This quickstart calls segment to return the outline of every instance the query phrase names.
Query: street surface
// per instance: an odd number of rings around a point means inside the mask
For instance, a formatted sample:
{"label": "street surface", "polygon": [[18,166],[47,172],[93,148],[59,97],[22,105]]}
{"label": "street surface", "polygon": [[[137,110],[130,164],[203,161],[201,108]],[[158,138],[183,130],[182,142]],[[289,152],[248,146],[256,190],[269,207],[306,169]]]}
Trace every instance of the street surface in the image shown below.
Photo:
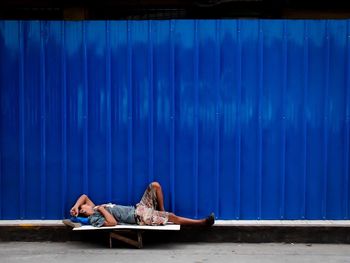
{"label": "street surface", "polygon": [[203,262],[246,262],[244,263],[257,262],[261,263],[270,262],[318,262],[316,263],[329,262],[333,263],[340,262],[350,262],[350,245],[339,244],[274,244],[276,243],[258,244],[228,243],[201,243],[145,244],[145,248],[141,249],[122,247],[117,247],[110,249],[99,244],[94,244],[82,242],[0,242],[0,263],[12,263],[16,262],[25,263],[37,263],[54,262],[75,263],[87,263],[91,262],[95,263],[134,262],[158,262],[162,263],[181,262],[192,262],[196,263]]}

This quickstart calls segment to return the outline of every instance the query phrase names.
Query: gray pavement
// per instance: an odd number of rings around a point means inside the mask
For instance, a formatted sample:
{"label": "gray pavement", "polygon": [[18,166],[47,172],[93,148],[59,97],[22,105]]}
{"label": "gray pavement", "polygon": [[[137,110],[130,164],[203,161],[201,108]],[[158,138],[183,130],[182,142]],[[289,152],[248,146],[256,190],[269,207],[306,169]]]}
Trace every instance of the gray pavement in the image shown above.
{"label": "gray pavement", "polygon": [[0,242],[0,263],[27,262],[31,263],[58,262],[70,263],[109,262],[160,262],[164,263],[179,262],[192,262],[196,263],[203,262],[257,262],[261,263],[270,262],[350,262],[350,245],[340,244],[286,244],[270,243],[258,244],[236,243],[198,243],[152,244],[146,245],[144,249],[124,248],[117,247],[112,249],[104,247],[99,244],[95,244],[80,242]]}

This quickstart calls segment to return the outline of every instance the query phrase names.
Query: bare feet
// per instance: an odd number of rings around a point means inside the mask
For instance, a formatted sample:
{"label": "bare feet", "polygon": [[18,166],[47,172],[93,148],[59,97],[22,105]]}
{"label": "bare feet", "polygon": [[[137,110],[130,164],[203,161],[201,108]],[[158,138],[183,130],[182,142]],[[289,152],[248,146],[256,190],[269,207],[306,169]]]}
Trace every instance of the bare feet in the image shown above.
{"label": "bare feet", "polygon": [[214,213],[211,213],[205,220],[205,225],[208,226],[212,226],[215,222],[215,217]]}

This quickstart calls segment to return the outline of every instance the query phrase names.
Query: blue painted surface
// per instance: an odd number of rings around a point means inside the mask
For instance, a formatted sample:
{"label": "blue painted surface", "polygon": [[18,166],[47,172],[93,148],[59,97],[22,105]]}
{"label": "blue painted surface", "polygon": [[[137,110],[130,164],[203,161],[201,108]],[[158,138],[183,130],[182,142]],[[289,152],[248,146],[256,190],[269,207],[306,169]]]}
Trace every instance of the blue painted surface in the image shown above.
{"label": "blue painted surface", "polygon": [[111,201],[123,204],[133,204],[138,201],[149,181],[158,180],[163,186],[166,208],[184,216],[201,217],[212,211],[221,219],[349,219],[350,79],[350,20],[173,20],[169,21],[96,21],[74,22],[50,21],[0,21],[0,105],[1,109],[0,210],[0,219],[55,219],[66,217],[70,207],[81,193],[86,193],[97,203]]}

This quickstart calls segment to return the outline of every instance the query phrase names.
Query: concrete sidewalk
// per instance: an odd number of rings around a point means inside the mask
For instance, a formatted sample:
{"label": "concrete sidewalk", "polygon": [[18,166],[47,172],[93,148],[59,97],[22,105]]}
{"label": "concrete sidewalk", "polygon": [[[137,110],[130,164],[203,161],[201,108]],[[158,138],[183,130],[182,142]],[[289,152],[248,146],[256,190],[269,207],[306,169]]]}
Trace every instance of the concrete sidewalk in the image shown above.
{"label": "concrete sidewalk", "polygon": [[[322,221],[264,220],[217,220],[212,228],[194,227],[181,227],[181,231],[146,231],[144,234],[145,245],[159,241],[164,243],[191,242],[252,242],[256,243],[265,242],[314,243],[350,243],[350,221],[339,220],[335,221],[326,220]],[[74,241],[99,240],[103,242],[108,239],[108,230],[96,231],[72,231],[59,220],[10,220],[8,221],[0,221],[0,241]]]}
{"label": "concrete sidewalk", "polygon": [[223,263],[228,262],[262,263],[273,262],[283,263],[284,262],[316,262],[321,263],[330,262],[335,263],[346,262],[350,262],[350,245],[318,244],[283,244],[279,243],[269,244],[223,243],[162,244],[152,245],[141,250],[125,248],[107,249],[98,245],[79,242],[66,242],[62,243],[40,242],[0,242],[0,254],[1,262],[13,263],[22,262],[32,263],[43,262],[49,262],[56,263],[60,262],[71,263],[82,262],[86,263],[93,262],[107,263],[114,262],[133,262],[137,263],[158,262],[172,263],[183,262],[194,262],[198,263],[217,262]]}

